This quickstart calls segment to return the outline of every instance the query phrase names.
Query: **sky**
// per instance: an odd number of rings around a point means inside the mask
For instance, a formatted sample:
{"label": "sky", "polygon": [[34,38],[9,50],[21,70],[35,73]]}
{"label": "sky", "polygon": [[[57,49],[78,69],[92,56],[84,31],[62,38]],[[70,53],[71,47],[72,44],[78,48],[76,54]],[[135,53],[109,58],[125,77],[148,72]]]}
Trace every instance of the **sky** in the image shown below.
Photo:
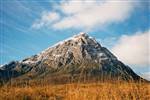
{"label": "sky", "polygon": [[116,0],[0,0],[0,65],[5,64],[13,60],[21,60],[32,55],[39,53],[43,50],[56,43],[81,32],[85,32],[99,41],[102,46],[106,47],[117,56],[117,58],[127,65],[128,65],[138,74],[148,79],[150,79],[150,32],[150,2],[147,0],[130,0],[126,1]]}

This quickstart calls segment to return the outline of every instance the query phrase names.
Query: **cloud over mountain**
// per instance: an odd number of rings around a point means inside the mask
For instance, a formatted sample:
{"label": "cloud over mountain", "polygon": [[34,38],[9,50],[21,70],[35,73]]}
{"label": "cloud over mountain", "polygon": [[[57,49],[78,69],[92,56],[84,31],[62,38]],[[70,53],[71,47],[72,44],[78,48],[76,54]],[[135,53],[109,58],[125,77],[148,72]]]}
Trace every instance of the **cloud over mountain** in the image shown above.
{"label": "cloud over mountain", "polygon": [[46,12],[45,12],[40,16],[42,17],[38,19],[32,24],[32,28],[34,28],[38,29],[42,27],[49,27],[51,28],[60,30],[63,29],[76,28],[74,29],[83,28],[90,29],[96,26],[97,25],[102,25],[114,22],[118,22],[126,20],[130,15],[133,10],[136,6],[137,5],[136,3],[124,1],[124,2],[117,0],[119,1],[106,0],[102,1],[94,0],[91,1],[87,0],[81,0],[77,1],[73,0],[63,0],[63,1],[58,4],[57,4],[52,7],[52,11]]}
{"label": "cloud over mountain", "polygon": [[150,47],[150,30],[149,30],[145,32],[138,32],[135,34],[130,36],[126,35],[124,35],[120,38],[116,44],[112,49],[113,53],[121,60],[125,63],[127,64],[141,66],[149,66],[150,64],[150,57],[149,59],[150,51],[149,53]]}

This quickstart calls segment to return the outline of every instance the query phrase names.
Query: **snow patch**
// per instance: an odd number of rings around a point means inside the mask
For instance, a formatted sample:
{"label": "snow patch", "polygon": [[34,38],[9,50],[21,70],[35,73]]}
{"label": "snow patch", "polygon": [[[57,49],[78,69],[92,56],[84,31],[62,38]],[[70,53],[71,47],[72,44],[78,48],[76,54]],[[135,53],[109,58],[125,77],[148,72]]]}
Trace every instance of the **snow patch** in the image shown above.
{"label": "snow patch", "polygon": [[54,57],[61,57],[61,55],[57,54],[53,54]]}
{"label": "snow patch", "polygon": [[37,62],[38,61],[27,60],[25,61],[24,61],[21,63],[28,64],[32,64]]}
{"label": "snow patch", "polygon": [[3,67],[5,65],[0,65],[0,67]]}

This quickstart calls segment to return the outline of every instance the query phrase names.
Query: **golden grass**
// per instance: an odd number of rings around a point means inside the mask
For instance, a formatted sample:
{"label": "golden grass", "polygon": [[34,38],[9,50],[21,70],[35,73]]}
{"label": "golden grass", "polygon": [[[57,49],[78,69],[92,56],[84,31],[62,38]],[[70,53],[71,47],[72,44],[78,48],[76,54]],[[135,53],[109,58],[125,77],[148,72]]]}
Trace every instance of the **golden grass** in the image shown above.
{"label": "golden grass", "polygon": [[150,100],[150,84],[146,83],[129,83],[125,82],[111,83],[106,82],[100,83],[96,82],[98,83],[85,83],[87,84],[79,83],[73,83],[71,84],[57,85],[31,86],[20,87],[14,86],[4,86],[0,88],[0,100]]}

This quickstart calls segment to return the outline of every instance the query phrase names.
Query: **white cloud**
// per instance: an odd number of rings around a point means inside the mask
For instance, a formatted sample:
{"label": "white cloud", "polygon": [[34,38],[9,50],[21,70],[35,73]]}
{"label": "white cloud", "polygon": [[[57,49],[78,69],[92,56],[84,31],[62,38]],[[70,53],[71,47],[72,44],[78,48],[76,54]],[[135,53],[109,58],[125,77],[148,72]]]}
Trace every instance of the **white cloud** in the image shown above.
{"label": "white cloud", "polygon": [[146,66],[150,67],[150,30],[146,32],[139,32],[135,34],[130,36],[126,35],[122,36],[118,41],[116,45],[112,48],[113,53],[122,61],[126,64],[137,66],[141,66],[145,67]]}
{"label": "white cloud", "polygon": [[[61,15],[61,16],[60,20],[53,20],[51,19],[54,19],[51,17],[46,17],[49,16],[49,12],[43,14],[41,18],[37,21],[34,22],[32,26],[34,27],[34,26],[39,28],[44,26],[51,27],[55,29],[59,29],[78,28],[83,28],[90,29],[96,26],[97,25],[101,25],[113,22],[116,22],[123,21],[129,17],[133,9],[136,5],[136,2],[133,3],[133,2],[117,0],[118,1],[108,0],[101,1],[97,0],[77,0],[79,1],[73,0],[65,0],[53,8],[54,11],[53,12],[57,15]],[[54,21],[56,22],[51,23],[53,21]],[[48,20],[52,20],[51,21]]]}
{"label": "white cloud", "polygon": [[32,27],[33,28],[39,29],[41,27],[45,25],[49,25],[56,21],[60,19],[60,15],[58,13],[54,12],[43,12],[42,15],[41,19],[36,20],[33,24]]}

